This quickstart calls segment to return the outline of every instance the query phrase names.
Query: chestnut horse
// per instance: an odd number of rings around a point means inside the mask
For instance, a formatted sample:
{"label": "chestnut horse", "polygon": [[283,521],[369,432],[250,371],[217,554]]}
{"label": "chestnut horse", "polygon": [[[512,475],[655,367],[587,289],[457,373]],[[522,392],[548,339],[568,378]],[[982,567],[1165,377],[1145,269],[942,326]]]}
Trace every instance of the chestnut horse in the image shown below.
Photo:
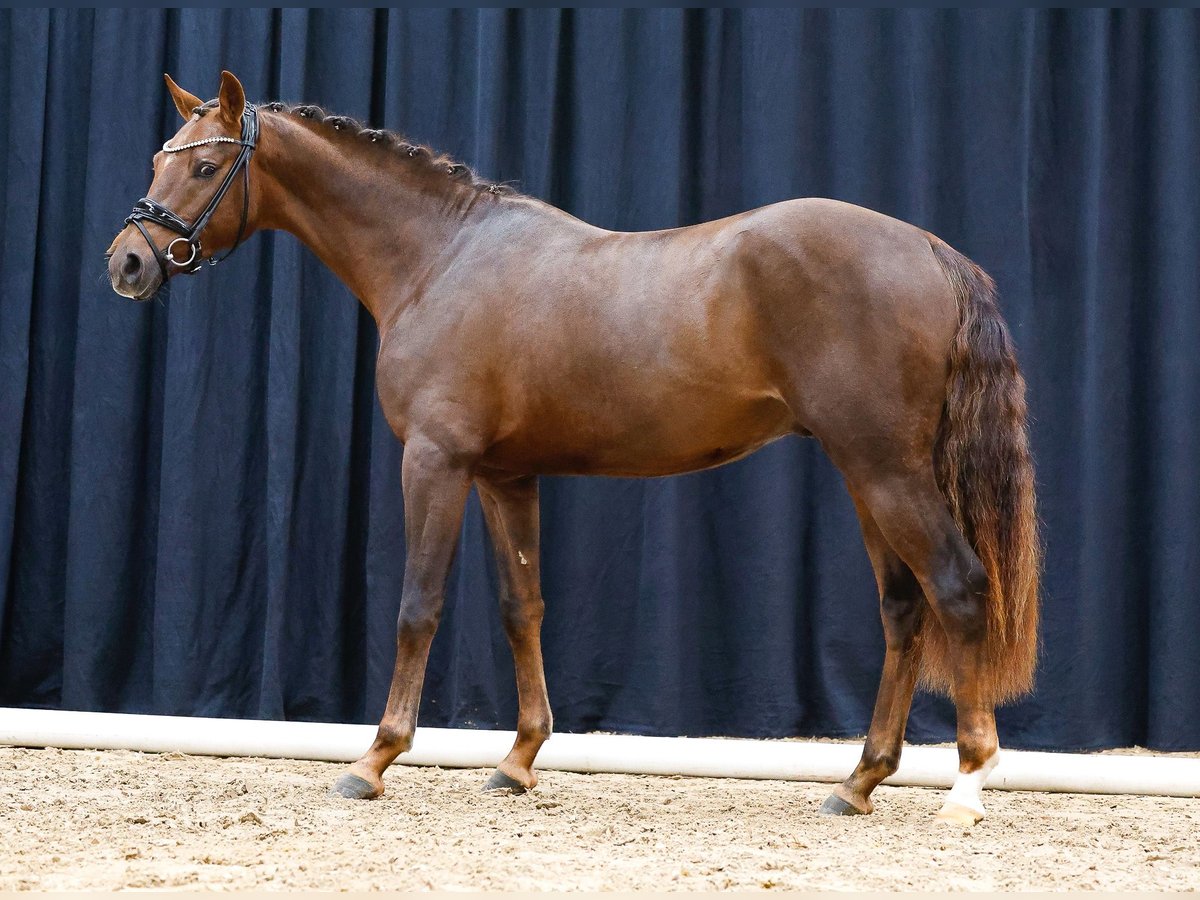
{"label": "chestnut horse", "polygon": [[386,419],[404,446],[402,476],[407,548],[393,681],[376,739],[332,788],[346,798],[378,798],[385,769],[412,744],[425,668],[469,490],[476,485],[498,560],[503,623],[514,657],[520,707],[516,741],[486,786],[519,791],[535,786],[534,759],[552,730],[540,642],[538,474],[660,476],[716,467],[788,434],[816,437],[846,479],[878,585],[886,648],[881,683],[860,763],[821,808],[829,814],[870,814],[872,790],[897,767],[916,684],[950,694],[956,706],[960,773],[938,817],[973,824],[984,815],[979,789],[999,757],[994,705],[1029,690],[1035,665],[1040,557],[1023,382],[989,276],[947,244],[917,227],[856,206],[824,199],[794,199],[689,228],[622,234],[591,226],[548,204],[479,179],[468,168],[399,138],[309,106],[249,105],[238,79],[224,72],[218,98],[206,103],[166,79],[184,126],[155,158],[152,188],[109,249],[111,285],[123,297],[149,299],[173,273],[190,271],[258,229],[283,229],[295,235],[341,278],[374,316],[380,333],[376,385]]}

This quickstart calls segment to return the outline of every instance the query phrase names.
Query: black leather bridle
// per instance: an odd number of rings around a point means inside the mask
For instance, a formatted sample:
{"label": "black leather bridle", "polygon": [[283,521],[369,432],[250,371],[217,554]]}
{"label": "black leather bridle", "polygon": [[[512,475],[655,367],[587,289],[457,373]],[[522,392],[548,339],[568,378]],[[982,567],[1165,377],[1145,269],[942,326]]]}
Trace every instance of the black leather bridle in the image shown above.
{"label": "black leather bridle", "polygon": [[[169,140],[161,149],[170,154],[209,144],[228,143],[240,145],[241,150],[219,187],[195,222],[191,225],[171,210],[148,197],[140,199],[124,222],[134,224],[150,246],[161,269],[163,282],[169,277],[168,263],[187,274],[196,272],[204,262],[200,257],[202,248],[199,237],[240,172],[243,176],[243,200],[239,230],[233,246],[219,259],[210,259],[208,264],[213,265],[228,258],[240,244],[247,224],[250,192],[250,159],[256,146],[259,133],[258,110],[247,102],[242,116],[240,139],[223,136],[210,137],[171,147]],[[145,221],[155,222],[180,236],[168,242],[164,250],[159,249],[144,225]],[[190,255],[185,259],[176,259],[172,249],[181,242],[190,248]]]}

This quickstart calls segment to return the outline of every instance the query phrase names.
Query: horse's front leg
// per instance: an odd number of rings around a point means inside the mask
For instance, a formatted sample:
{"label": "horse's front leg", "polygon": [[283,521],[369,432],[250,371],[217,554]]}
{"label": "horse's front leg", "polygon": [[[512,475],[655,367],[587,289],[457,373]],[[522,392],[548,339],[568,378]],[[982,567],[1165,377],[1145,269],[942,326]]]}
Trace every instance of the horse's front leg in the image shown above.
{"label": "horse's front leg", "polygon": [[510,752],[487,783],[484,790],[505,789],[520,793],[535,786],[537,781],[533,768],[534,758],[551,732],[552,718],[545,681],[540,636],[544,607],[540,586],[539,535],[539,507],[537,481],[534,476],[502,482],[477,480],[483,509],[495,552],[500,583],[501,616],[514,658],[519,704],[516,740]]}
{"label": "horse's front leg", "polygon": [[471,477],[470,466],[462,457],[423,439],[413,438],[406,444],[402,469],[407,555],[397,634],[397,653],[393,678],[385,710],[375,740],[368,751],[335,782],[331,793],[354,799],[372,799],[384,793],[382,774],[399,754],[411,748],[429,650],[442,612],[445,586],[457,543]]}

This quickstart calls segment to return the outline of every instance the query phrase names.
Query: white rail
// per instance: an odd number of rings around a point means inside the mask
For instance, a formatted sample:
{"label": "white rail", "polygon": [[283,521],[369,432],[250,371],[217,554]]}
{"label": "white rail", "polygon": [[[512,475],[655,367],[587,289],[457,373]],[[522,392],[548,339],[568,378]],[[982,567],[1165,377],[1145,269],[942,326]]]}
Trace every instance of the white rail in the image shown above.
{"label": "white rail", "polygon": [[[0,708],[0,745],[78,749],[121,749],[216,756],[265,757],[352,762],[371,744],[375,726],[159,716]],[[837,782],[845,778],[857,762],[862,745],[843,743],[590,734],[555,734],[539,754],[537,767],[547,770]],[[992,789],[1200,797],[1200,759],[1148,755],[1078,754],[1002,750],[1000,764],[985,783]],[[412,750],[398,758],[401,764],[453,768],[491,768],[506,755],[514,736],[512,732],[418,727]],[[958,769],[955,750],[911,745],[904,750],[900,769],[886,784],[949,788]]]}

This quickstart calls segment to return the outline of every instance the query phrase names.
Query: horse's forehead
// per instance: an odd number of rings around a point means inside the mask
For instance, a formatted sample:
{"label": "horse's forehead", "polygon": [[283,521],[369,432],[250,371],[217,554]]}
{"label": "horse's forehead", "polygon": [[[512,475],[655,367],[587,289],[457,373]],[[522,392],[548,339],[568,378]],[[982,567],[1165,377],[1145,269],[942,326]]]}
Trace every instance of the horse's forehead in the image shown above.
{"label": "horse's forehead", "polygon": [[182,126],[169,143],[174,145],[216,136],[234,136],[213,109],[207,109],[204,115],[195,114],[186,122]]}
{"label": "horse's forehead", "polygon": [[[204,116],[195,114],[166,142],[171,146],[178,146],[186,143],[211,137],[225,135],[227,131],[218,117],[209,110]],[[159,172],[163,174],[173,171],[177,167],[187,167],[191,154],[187,152],[180,153],[163,153],[159,155],[161,159]]]}

